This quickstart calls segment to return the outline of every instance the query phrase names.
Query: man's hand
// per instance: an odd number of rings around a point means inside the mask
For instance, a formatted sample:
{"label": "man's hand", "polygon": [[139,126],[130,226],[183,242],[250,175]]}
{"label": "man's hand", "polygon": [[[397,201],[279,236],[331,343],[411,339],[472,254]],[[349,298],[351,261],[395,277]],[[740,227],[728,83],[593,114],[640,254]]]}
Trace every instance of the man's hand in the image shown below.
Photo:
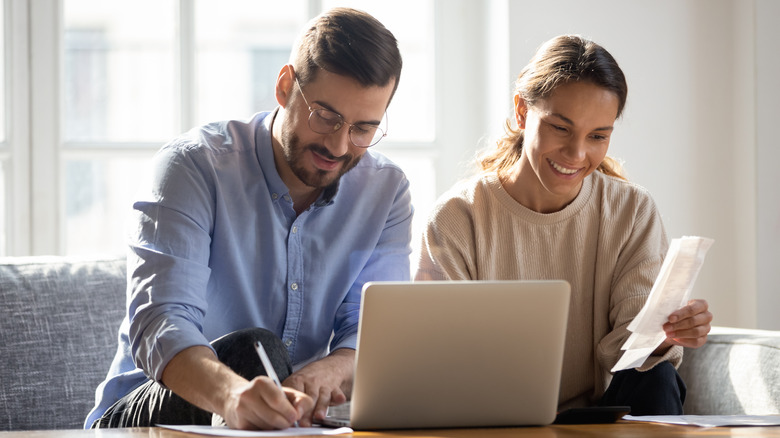
{"label": "man's hand", "polygon": [[673,345],[679,345],[684,347],[695,348],[700,347],[706,343],[707,336],[711,329],[711,323],[713,316],[708,310],[708,303],[704,300],[696,299],[688,302],[688,304],[672,313],[668,318],[668,322],[663,325],[667,338],[656,350],[656,354],[661,354]]}
{"label": "man's hand", "polygon": [[284,392],[280,391],[274,382],[266,376],[260,376],[236,388],[232,391],[224,410],[227,416],[222,416],[229,427],[239,429],[283,429],[292,426],[295,422],[300,420],[300,425],[306,427],[311,426],[310,420],[314,402],[310,396],[291,388],[284,388]]}
{"label": "man's hand", "polygon": [[229,427],[237,429],[281,429],[290,427],[298,420],[302,426],[310,426],[314,401],[308,395],[290,388],[281,391],[269,377],[261,376],[249,381],[240,376],[218,360],[210,348],[200,346],[195,346],[184,350],[173,357],[164,370],[162,378],[164,384],[174,392],[191,403],[207,411],[216,413],[222,416]]}
{"label": "man's hand", "polygon": [[284,381],[283,385],[303,392],[312,398],[315,404],[312,416],[306,419],[312,422],[318,422],[325,418],[328,406],[335,406],[346,402],[351,391],[353,378],[355,350],[345,348],[333,351],[330,355],[320,360],[311,363],[291,375]]}

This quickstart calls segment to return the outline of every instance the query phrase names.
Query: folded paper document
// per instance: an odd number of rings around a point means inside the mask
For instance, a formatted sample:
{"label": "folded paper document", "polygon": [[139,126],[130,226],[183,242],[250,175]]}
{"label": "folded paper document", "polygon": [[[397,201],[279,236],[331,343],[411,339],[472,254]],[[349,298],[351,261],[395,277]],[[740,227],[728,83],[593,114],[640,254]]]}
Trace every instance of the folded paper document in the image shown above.
{"label": "folded paper document", "polygon": [[341,428],[311,427],[293,427],[281,430],[241,430],[231,429],[224,426],[190,425],[167,425],[157,424],[158,427],[180,431],[190,434],[194,434],[223,437],[292,437],[311,436],[336,435],[352,433],[352,429],[345,427]]}
{"label": "folded paper document", "polygon": [[666,336],[662,328],[670,314],[689,302],[690,294],[707,252],[714,241],[708,238],[688,236],[677,239],[673,239],[663,264],[646,303],[628,327],[632,333],[621,348],[624,352],[621,358],[611,370],[612,372],[639,367],[664,340]]}
{"label": "folded paper document", "polygon": [[[730,416],[708,415],[691,415],[669,416],[635,416],[627,415],[621,418],[628,421],[654,422],[671,424],[706,427],[717,427],[772,426],[780,426],[780,415],[734,415]],[[758,436],[747,433],[744,435],[754,436]]]}

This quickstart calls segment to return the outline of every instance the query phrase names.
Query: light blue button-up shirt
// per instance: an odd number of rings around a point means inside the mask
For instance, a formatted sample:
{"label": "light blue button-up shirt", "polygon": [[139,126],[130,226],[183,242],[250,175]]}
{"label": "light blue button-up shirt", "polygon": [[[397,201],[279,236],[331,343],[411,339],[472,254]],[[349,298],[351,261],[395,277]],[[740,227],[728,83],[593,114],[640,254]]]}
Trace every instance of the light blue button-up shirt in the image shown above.
{"label": "light blue button-up shirt", "polygon": [[96,390],[96,405],[84,423],[87,428],[117,400],[150,378],[159,381],[169,360],[185,348],[204,345],[225,334],[247,327],[261,327],[271,330],[283,340],[295,369],[325,356],[330,349],[355,348],[361,291],[364,282],[375,280],[408,280],[412,213],[408,181],[400,168],[378,153],[368,150],[357,166],[342,177],[338,186],[327,189],[309,209],[296,216],[289,192],[275,168],[271,140],[272,113],[259,113],[250,120],[214,123],[193,130],[163,147],[155,157],[152,184],[133,205],[128,261],[128,312],[119,330],[119,348],[105,381]]}

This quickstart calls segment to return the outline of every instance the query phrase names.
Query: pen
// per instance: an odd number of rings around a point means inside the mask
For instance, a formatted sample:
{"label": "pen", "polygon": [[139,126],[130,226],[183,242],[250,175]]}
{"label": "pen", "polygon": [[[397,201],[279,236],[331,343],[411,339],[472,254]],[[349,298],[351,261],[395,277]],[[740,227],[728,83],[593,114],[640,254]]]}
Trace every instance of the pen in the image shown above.
{"label": "pen", "polygon": [[[284,391],[280,381],[262,344],[258,341],[256,344],[256,350],[268,377],[272,379],[272,380],[280,390],[284,393]],[[298,421],[294,422],[295,427],[299,427]]]}

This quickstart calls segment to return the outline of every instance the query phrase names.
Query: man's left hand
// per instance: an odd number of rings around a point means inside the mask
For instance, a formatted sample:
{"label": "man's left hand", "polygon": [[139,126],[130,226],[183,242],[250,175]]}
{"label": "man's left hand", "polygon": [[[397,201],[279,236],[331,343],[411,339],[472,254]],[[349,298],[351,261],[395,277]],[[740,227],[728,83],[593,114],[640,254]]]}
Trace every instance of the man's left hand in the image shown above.
{"label": "man's left hand", "polygon": [[296,389],[307,394],[314,399],[315,404],[313,412],[312,422],[318,422],[325,418],[328,406],[340,405],[346,402],[351,392],[353,377],[355,350],[344,348],[334,351],[325,358],[311,363],[291,375],[283,382],[284,386]]}

